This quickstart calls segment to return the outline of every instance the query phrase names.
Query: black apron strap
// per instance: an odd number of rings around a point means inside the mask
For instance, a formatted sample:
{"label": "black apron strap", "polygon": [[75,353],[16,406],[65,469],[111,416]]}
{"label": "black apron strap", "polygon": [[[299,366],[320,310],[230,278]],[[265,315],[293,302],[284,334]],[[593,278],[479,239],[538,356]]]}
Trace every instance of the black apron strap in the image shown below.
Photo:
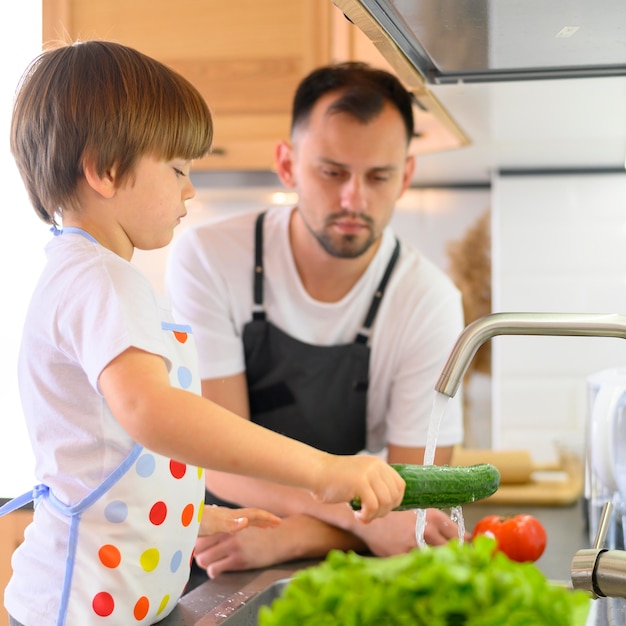
{"label": "black apron strap", "polygon": [[262,212],[257,217],[255,229],[255,252],[254,275],[253,281],[254,283],[254,291],[253,320],[265,320],[266,316],[263,306],[263,282],[264,278],[263,257],[263,223],[266,212]]}
{"label": "black apron strap", "polygon": [[[264,278],[263,255],[263,224],[266,212],[262,212],[257,217],[255,228],[255,241],[254,288],[253,320],[266,320],[266,315],[263,305],[263,282]],[[367,344],[369,335],[369,331],[374,321],[388,282],[399,257],[400,249],[400,243],[397,237],[392,255],[382,278],[375,293],[361,330],[355,338],[355,342]]]}
{"label": "black apron strap", "polygon": [[400,241],[396,238],[395,247],[383,276],[378,286],[361,330],[355,338],[355,342],[360,343],[368,343],[369,331],[374,321],[388,282],[399,257],[400,249]]}

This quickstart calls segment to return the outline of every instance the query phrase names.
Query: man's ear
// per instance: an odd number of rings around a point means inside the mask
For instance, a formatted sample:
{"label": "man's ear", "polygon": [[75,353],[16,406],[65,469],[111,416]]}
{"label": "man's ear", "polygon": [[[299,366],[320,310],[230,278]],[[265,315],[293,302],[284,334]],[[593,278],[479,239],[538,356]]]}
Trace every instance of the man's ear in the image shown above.
{"label": "man's ear", "polygon": [[415,169],[415,159],[414,155],[408,155],[405,162],[405,166],[403,176],[403,181],[401,195],[404,193],[411,183]]}
{"label": "man's ear", "polygon": [[85,179],[90,187],[98,194],[107,199],[113,197],[116,191],[115,180],[115,173],[114,169],[106,170],[103,174],[99,174],[97,170],[95,158],[85,156],[83,160],[83,172]]}
{"label": "man's ear", "polygon": [[281,181],[286,187],[291,189],[295,187],[296,182],[293,170],[293,147],[288,141],[280,140],[276,146],[275,153],[275,161],[277,173]]}

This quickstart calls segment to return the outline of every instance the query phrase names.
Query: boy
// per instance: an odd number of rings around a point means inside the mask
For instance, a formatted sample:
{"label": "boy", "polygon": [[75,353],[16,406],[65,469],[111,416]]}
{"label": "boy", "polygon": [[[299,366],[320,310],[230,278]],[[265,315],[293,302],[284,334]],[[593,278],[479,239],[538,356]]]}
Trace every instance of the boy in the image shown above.
{"label": "boy", "polygon": [[[192,329],[176,324],[143,275],[130,262],[134,249],[153,249],[168,245],[194,191],[189,178],[191,160],[208,153],[213,132],[208,107],[192,84],[163,65],[130,48],[109,42],[90,41],[43,52],[27,70],[17,92],[11,128],[11,148],[35,211],[57,234],[46,248],[48,261],[33,295],[24,328],[19,360],[20,393],[41,483],[34,489],[35,517],[13,559],[13,575],[4,596],[12,624],[25,626],[156,623],[172,610],[187,581],[192,550],[201,519],[204,488],[203,467],[244,474],[303,488],[325,502],[348,502],[353,496],[361,497],[363,522],[385,514],[400,503],[404,486],[398,475],[385,463],[371,457],[333,456],[249,423],[201,397]],[[273,524],[273,518],[251,511],[251,521]]]}

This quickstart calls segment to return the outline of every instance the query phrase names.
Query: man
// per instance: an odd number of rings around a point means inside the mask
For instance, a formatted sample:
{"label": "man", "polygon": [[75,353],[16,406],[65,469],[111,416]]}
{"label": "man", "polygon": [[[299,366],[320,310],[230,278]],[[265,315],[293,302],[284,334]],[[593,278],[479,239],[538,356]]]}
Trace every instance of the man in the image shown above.
{"label": "man", "polygon": [[[393,75],[355,62],[317,69],[302,81],[294,97],[291,142],[281,141],[276,148],[276,169],[283,184],[298,193],[297,207],[272,207],[263,216],[248,214],[187,230],[172,249],[167,272],[168,291],[177,317],[193,326],[200,355],[203,395],[242,416],[318,447],[341,454],[361,452],[386,455],[388,462],[422,464],[436,379],[463,325],[461,296],[450,280],[418,251],[398,242],[388,225],[396,203],[411,182],[415,159],[407,153],[414,128],[410,95]],[[224,571],[254,568],[300,558],[324,556],[330,548],[367,550],[382,557],[415,548],[415,512],[394,512],[368,525],[354,525],[348,506],[320,504],[303,491],[210,471],[206,483],[213,503],[222,499],[239,505],[263,507],[284,518],[276,529],[247,529],[235,535],[219,535],[198,541],[195,561],[213,577]],[[459,398],[451,400],[441,425],[435,463],[449,463],[453,446],[463,438]],[[425,541],[436,546],[458,535],[458,528],[443,511],[428,510]]]}

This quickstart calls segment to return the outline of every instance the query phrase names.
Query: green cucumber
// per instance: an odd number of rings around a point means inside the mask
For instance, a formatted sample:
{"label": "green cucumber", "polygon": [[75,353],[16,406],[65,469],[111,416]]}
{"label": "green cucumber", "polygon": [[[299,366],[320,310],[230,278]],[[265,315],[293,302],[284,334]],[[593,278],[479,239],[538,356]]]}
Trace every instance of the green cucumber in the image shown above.
{"label": "green cucumber", "polygon": [[[395,510],[401,511],[415,509],[435,508],[442,509],[455,507],[489,497],[498,489],[500,482],[500,474],[497,468],[491,464],[483,463],[470,466],[447,466],[399,464],[390,464],[406,482],[405,491],[402,502]],[[359,498],[354,498],[350,504],[355,511],[361,509]]]}

